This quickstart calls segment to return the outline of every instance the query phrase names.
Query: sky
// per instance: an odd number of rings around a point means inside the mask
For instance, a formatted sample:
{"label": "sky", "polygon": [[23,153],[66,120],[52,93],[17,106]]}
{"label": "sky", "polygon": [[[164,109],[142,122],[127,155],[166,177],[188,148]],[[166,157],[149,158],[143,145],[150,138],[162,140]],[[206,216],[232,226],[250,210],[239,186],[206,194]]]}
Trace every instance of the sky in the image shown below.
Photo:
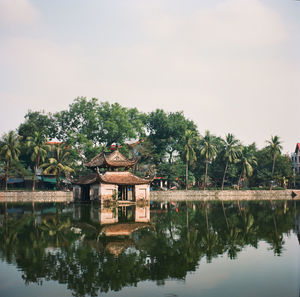
{"label": "sky", "polygon": [[101,101],[118,102],[125,107],[135,107],[144,112],[151,112],[158,108],[168,111],[183,111],[186,117],[194,121],[203,135],[207,129],[215,135],[224,137],[228,133],[232,133],[246,145],[256,142],[260,149],[271,136],[278,135],[283,143],[284,153],[293,152],[300,139],[299,126],[300,94],[300,1],[292,0],[111,0],[53,0],[49,1],[31,0],[0,0],[0,135],[18,127],[28,110],[54,112],[66,109],[77,96],[96,97]]}

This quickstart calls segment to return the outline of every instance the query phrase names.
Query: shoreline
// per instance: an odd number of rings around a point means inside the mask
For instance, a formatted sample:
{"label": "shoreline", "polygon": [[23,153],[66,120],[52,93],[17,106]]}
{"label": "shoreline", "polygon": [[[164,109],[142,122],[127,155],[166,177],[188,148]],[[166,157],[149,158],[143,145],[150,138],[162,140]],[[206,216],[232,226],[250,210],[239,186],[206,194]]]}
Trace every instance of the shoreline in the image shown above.
{"label": "shoreline", "polygon": [[[150,194],[151,201],[206,201],[210,200],[221,201],[254,200],[300,200],[300,190],[295,190],[289,189],[287,190],[248,190],[243,191],[231,190],[205,190],[207,191],[199,190],[187,190],[189,191],[181,190],[157,191],[152,191]],[[36,192],[28,191],[0,191],[0,202],[46,202],[74,202],[72,190],[68,192],[64,191],[34,191]]]}
{"label": "shoreline", "polygon": [[221,201],[253,200],[300,200],[300,190],[295,190],[289,189],[287,190],[247,190],[243,191],[233,190],[218,190],[212,191],[208,190],[194,191],[189,190],[187,191],[183,190],[173,191],[159,191],[151,192],[151,201],[184,201],[188,200],[195,201],[206,201],[210,200]]}

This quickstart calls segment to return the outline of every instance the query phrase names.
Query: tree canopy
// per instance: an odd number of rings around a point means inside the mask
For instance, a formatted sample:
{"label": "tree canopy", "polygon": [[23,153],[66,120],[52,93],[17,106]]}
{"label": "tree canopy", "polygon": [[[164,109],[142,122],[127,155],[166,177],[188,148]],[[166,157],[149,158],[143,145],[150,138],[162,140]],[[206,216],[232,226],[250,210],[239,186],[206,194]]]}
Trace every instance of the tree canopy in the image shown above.
{"label": "tree canopy", "polygon": [[[236,185],[243,187],[266,187],[272,184],[280,186],[286,185],[287,180],[290,187],[294,179],[289,157],[282,154],[282,144],[279,136],[275,135],[266,141],[266,146],[258,150],[255,144],[247,146],[241,144],[240,140],[229,132],[224,138],[214,135],[207,129],[202,137],[197,126],[180,111],[174,112],[166,112],[160,108],[148,113],[141,112],[136,108],[123,107],[118,103],[111,103],[93,98],[78,97],[64,110],[53,113],[47,113],[43,111],[28,111],[16,132],[11,131],[9,135],[15,140],[16,146],[15,153],[11,152],[12,158],[8,159],[7,143],[9,134],[2,135],[1,146],[2,156],[0,162],[0,175],[6,176],[15,175],[17,171],[7,170],[7,164],[21,164],[23,168],[31,168],[33,179],[42,163],[49,163],[54,154],[46,151],[47,141],[53,141],[58,144],[64,143],[64,147],[68,147],[68,166],[74,170],[71,174],[77,176],[87,173],[88,169],[83,164],[91,159],[98,153],[111,150],[113,146],[118,146],[122,152],[129,157],[139,158],[139,164],[134,169],[136,173],[142,176],[151,175],[159,177],[165,180],[168,187],[174,186],[184,188],[189,184],[194,187],[224,188]],[[65,175],[62,170],[59,174]]]}

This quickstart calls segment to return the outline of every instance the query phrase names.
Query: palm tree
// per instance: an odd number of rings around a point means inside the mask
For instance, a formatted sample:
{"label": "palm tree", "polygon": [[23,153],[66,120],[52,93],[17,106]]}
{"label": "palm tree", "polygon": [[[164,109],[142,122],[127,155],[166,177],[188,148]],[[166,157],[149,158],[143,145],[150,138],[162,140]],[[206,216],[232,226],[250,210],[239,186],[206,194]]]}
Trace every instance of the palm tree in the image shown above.
{"label": "palm tree", "polygon": [[238,161],[241,165],[242,167],[238,182],[238,188],[239,188],[242,178],[248,177],[252,176],[253,172],[253,167],[257,165],[257,160],[254,154],[255,154],[255,147],[254,145],[250,145],[250,146],[243,147],[240,157]]}
{"label": "palm tree", "polygon": [[[276,136],[271,136],[271,140],[269,140],[267,141],[268,145],[267,147],[271,153],[273,158],[272,171],[272,180],[274,175],[275,164],[277,156],[281,153],[282,147],[281,142],[278,136],[274,135]],[[273,185],[271,182],[270,190],[272,189],[272,185]]]}
{"label": "palm tree", "polygon": [[241,150],[241,147],[238,139],[236,139],[234,135],[230,133],[228,133],[225,138],[224,147],[224,158],[226,162],[223,178],[222,183],[222,188],[221,186],[222,191],[224,189],[224,185],[226,174],[228,169],[228,165],[232,163],[237,159],[240,154]]}
{"label": "palm tree", "polygon": [[0,152],[1,157],[4,159],[5,163],[5,191],[7,191],[7,187],[9,175],[9,172],[11,168],[13,161],[18,161],[19,159],[18,158],[20,154],[20,147],[19,136],[13,131],[9,131],[8,135],[5,133],[2,140],[2,146]]}
{"label": "palm tree", "polygon": [[70,152],[66,149],[66,144],[62,143],[56,146],[55,145],[54,153],[54,157],[49,158],[49,162],[41,165],[42,168],[45,168],[43,172],[45,174],[51,174],[56,176],[56,187],[59,188],[60,184],[60,175],[64,173],[69,173],[75,171],[69,166],[70,160],[69,162]]}
{"label": "palm tree", "polygon": [[276,136],[271,136],[271,140],[269,140],[267,141],[268,145],[267,147],[270,151],[272,155],[273,159],[272,170],[272,177],[273,177],[275,166],[276,159],[279,154],[281,153],[282,147],[281,142],[278,136],[274,135]]}
{"label": "palm tree", "polygon": [[208,163],[214,160],[217,155],[216,137],[213,135],[211,135],[209,131],[206,131],[204,137],[200,136],[200,154],[205,157],[205,173],[204,186],[204,190],[206,189],[207,177],[208,167]]}
{"label": "palm tree", "polygon": [[193,162],[197,160],[196,155],[194,150],[193,145],[194,136],[191,130],[187,130],[185,133],[184,138],[185,144],[184,148],[186,163],[186,191],[188,188],[188,166],[189,162]]}
{"label": "palm tree", "polygon": [[36,190],[35,189],[36,177],[37,171],[39,167],[40,161],[43,163],[47,155],[47,153],[50,149],[50,145],[46,145],[46,140],[42,134],[38,132],[35,132],[33,137],[27,137],[27,139],[26,146],[30,149],[32,150],[31,159],[35,163],[34,167],[34,171],[32,187],[32,191]]}

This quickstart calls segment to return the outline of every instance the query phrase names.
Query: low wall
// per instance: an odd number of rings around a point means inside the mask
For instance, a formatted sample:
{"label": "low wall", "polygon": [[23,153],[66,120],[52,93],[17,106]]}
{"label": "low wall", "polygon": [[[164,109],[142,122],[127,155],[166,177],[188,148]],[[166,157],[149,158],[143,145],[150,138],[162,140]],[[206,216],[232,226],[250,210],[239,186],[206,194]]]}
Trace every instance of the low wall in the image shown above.
{"label": "low wall", "polygon": [[5,192],[0,192],[0,203],[3,202],[73,202],[73,192],[57,191],[36,191],[32,192],[28,191],[29,192],[23,191],[9,191]]}
{"label": "low wall", "polygon": [[[233,191],[229,190],[219,191],[197,191],[191,190],[187,191],[181,190],[183,191],[177,190],[179,191],[152,191],[150,195],[151,195],[151,200],[156,201],[174,201],[197,200],[225,200],[271,200],[269,199],[277,200],[290,200],[294,199],[296,200],[300,200],[300,191],[290,190],[279,190],[265,191],[261,190],[255,191],[250,190],[248,191]],[[294,195],[291,194],[294,193]]]}
{"label": "low wall", "polygon": [[[197,200],[225,200],[271,200],[269,199],[278,200],[300,200],[300,191],[295,190],[263,191],[230,191],[226,190],[222,191],[196,191],[192,190],[186,191],[152,191],[150,194],[150,199],[154,201],[174,201]],[[17,191],[9,191],[7,192],[0,192],[0,202],[73,202],[73,192],[55,191],[37,191],[33,192]]]}

